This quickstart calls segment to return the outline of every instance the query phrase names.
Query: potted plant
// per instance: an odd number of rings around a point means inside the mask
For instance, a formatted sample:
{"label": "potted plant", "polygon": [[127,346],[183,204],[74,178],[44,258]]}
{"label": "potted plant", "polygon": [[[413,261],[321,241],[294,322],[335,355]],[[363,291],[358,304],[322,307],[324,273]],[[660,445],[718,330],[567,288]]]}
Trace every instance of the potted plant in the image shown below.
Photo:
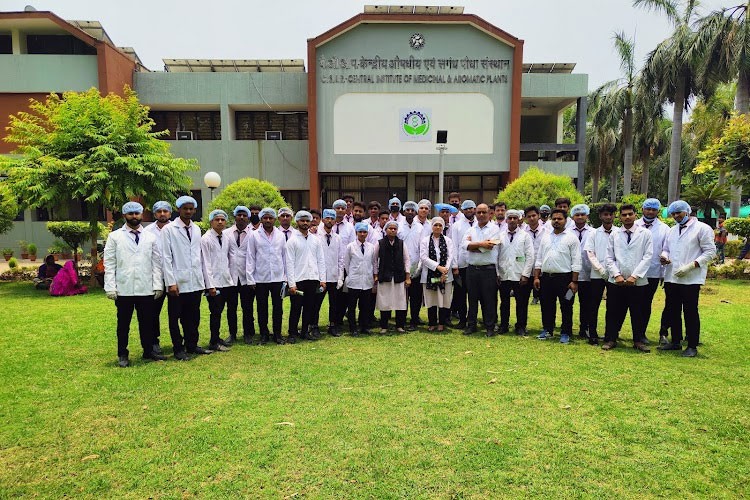
{"label": "potted plant", "polygon": [[6,261],[9,261],[10,259],[13,255],[13,250],[10,248],[3,248],[2,251],[4,257]]}
{"label": "potted plant", "polygon": [[48,249],[48,253],[52,255],[56,261],[60,260],[62,257],[62,246],[60,241],[59,243],[59,239],[53,242],[53,244]]}
{"label": "potted plant", "polygon": [[20,255],[22,259],[28,259],[29,254],[28,249],[28,242],[24,240],[21,240],[18,242],[20,250]]}
{"label": "potted plant", "polygon": [[34,243],[30,243],[27,248],[29,255],[28,259],[32,262],[36,261],[37,253],[38,249],[36,245]]}
{"label": "potted plant", "polygon": [[73,257],[73,250],[66,244],[62,244],[61,247],[62,258],[65,259],[72,259]]}

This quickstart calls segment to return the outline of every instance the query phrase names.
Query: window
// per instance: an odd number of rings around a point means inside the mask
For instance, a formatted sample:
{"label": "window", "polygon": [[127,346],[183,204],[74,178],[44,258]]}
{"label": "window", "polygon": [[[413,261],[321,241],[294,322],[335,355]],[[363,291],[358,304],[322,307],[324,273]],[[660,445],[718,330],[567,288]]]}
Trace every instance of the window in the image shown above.
{"label": "window", "polygon": [[196,208],[195,214],[192,220],[194,221],[198,221],[202,220],[203,216],[203,212],[202,191],[200,190],[191,190],[190,196],[191,196],[197,201],[198,205]]}
{"label": "window", "polygon": [[235,118],[236,140],[265,140],[267,131],[281,131],[283,140],[308,140],[308,121],[307,112],[284,112],[262,111],[235,111]]}
{"label": "window", "polygon": [[193,132],[193,140],[221,140],[221,119],[219,111],[160,111],[150,110],[149,115],[155,123],[152,131],[158,131],[169,130],[169,135],[161,138],[165,140],[176,140],[176,131],[189,131]]}
{"label": "window", "polygon": [[7,34],[0,34],[0,54],[12,54],[12,39],[11,35]]}
{"label": "window", "polygon": [[71,35],[27,35],[27,50],[28,54],[51,54],[74,55],[96,55],[96,50],[82,41]]}
{"label": "window", "polygon": [[289,205],[292,208],[296,211],[301,209],[304,207],[310,208],[309,190],[280,190],[281,194],[284,199]]}
{"label": "window", "polygon": [[[501,182],[501,175],[444,175],[444,195],[447,201],[448,194],[452,191],[460,192],[462,200],[470,199],[477,203],[493,203],[498,193]],[[436,204],[439,191],[439,181],[438,176],[433,176],[417,175],[415,178],[415,197],[418,199],[427,199]]]}
{"label": "window", "polygon": [[360,176],[333,176],[327,175],[321,177],[322,197],[323,207],[331,207],[333,202],[347,194],[351,195],[357,200],[367,203],[371,201],[379,201],[384,206],[391,197],[396,196],[404,202],[406,201],[407,187],[407,175],[379,175],[375,174],[369,175],[365,174]]}

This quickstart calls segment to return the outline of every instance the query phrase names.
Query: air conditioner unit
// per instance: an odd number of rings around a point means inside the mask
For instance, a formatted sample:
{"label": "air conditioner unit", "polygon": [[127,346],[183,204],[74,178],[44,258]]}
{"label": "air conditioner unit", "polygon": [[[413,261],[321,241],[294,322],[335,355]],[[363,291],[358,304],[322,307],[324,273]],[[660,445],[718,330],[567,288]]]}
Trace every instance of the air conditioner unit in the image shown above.
{"label": "air conditioner unit", "polygon": [[280,131],[266,131],[265,134],[265,139],[268,140],[282,140],[282,132]]}
{"label": "air conditioner unit", "polygon": [[176,133],[176,137],[178,141],[193,140],[193,132],[191,131],[177,131]]}

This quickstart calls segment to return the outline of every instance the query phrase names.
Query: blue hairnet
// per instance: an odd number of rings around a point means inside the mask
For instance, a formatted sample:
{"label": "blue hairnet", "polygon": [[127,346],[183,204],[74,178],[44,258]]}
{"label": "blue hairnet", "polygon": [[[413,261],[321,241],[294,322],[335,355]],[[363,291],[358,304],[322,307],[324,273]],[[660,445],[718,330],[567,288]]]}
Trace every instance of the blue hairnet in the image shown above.
{"label": "blue hairnet", "polygon": [[189,196],[181,196],[176,200],[175,204],[178,209],[182,207],[185,203],[189,203],[193,204],[194,208],[198,207],[197,201],[193,197]]}
{"label": "blue hairnet", "polygon": [[143,207],[139,202],[129,201],[122,206],[122,214],[135,213],[143,213]]}

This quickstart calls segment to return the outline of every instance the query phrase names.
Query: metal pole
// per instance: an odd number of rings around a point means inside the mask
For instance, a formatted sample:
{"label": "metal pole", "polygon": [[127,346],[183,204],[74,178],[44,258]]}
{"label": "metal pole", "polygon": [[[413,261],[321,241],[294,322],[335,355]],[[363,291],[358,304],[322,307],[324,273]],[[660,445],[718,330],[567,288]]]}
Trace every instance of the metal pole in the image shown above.
{"label": "metal pole", "polygon": [[447,148],[445,144],[438,144],[437,148],[439,152],[439,194],[437,202],[442,204],[444,201],[444,176],[443,159],[444,153]]}

